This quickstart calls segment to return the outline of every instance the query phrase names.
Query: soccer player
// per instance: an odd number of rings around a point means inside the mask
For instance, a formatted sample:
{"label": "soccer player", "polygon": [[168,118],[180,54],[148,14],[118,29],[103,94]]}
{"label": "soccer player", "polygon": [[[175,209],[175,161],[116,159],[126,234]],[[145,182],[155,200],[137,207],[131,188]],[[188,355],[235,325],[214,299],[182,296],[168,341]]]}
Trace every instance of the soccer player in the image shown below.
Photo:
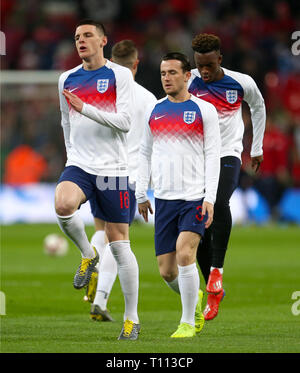
{"label": "soccer player", "polygon": [[180,53],[170,53],[163,57],[160,68],[162,85],[167,96],[146,109],[146,125],[140,149],[138,175],[136,189],[136,195],[139,212],[147,223],[149,210],[152,214],[151,204],[147,197],[147,191],[150,175],[154,184],[155,208],[155,248],[160,274],[171,289],[180,294],[182,306],[182,316],[178,328],[170,337],[175,338],[183,338],[192,337],[203,328],[204,320],[201,307],[203,292],[199,289],[200,283],[196,262],[196,253],[198,245],[205,229],[209,227],[213,219],[213,210],[217,189],[220,165],[220,139],[218,117],[214,106],[188,93],[187,85],[191,74],[190,64],[186,56]]}
{"label": "soccer player", "polygon": [[[92,238],[91,242],[97,249],[103,253],[102,258],[100,258],[99,272],[97,281],[90,282],[88,286],[87,298],[92,302],[90,314],[91,318],[96,321],[113,321],[113,320],[107,309],[107,304],[111,290],[117,275],[117,264],[110,250],[106,245],[105,228],[105,221],[102,220],[102,215],[97,202],[95,199],[90,199],[91,209],[95,223],[95,233]],[[143,119],[145,107],[149,104],[156,102],[156,98],[153,94],[136,82],[134,82],[133,95],[133,112],[130,130],[127,134],[128,152],[129,182],[128,199],[123,202],[130,204],[130,215],[129,224],[133,221],[136,209],[135,188],[138,164],[138,155],[140,143],[143,132]],[[138,51],[133,41],[129,40],[124,40],[115,44],[112,49],[112,55],[111,60],[120,65],[127,67],[135,78],[139,64]],[[96,294],[93,290],[97,287]],[[96,277],[96,271],[94,276]]]}
{"label": "soccer player", "polygon": [[55,208],[59,225],[64,233],[74,242],[81,252],[82,259],[74,278],[73,285],[77,290],[86,286],[98,260],[99,255],[88,240],[82,220],[77,212],[81,205],[91,198],[96,198],[101,208],[101,218],[106,222],[105,229],[111,250],[117,263],[120,281],[125,300],[124,324],[119,339],[137,339],[140,328],[137,310],[139,281],[138,276],[138,264],[130,246],[129,235],[129,207],[124,201],[128,193],[127,136],[131,121],[131,102],[133,87],[133,78],[129,70],[104,58],[103,49],[108,42],[103,25],[92,20],[84,20],[78,23],[75,33],[75,41],[77,52],[82,60],[82,64],[63,73],[59,79],[59,93],[62,122],[67,154],[66,166],[59,179],[55,194]]}
{"label": "soccer player", "polygon": [[229,201],[238,184],[241,162],[242,144],[244,128],[242,117],[242,100],[246,101],[250,108],[253,128],[253,138],[251,151],[252,167],[256,173],[263,159],[263,152],[262,148],[266,117],[264,101],[255,81],[248,75],[229,70],[221,66],[222,60],[220,40],[217,36],[210,34],[199,34],[192,40],[192,46],[196,68],[192,70],[192,75],[189,82],[189,92],[198,97],[214,105],[218,111],[221,139],[221,146],[220,175],[216,201],[214,207],[214,220],[210,228],[206,231],[203,242],[198,248],[197,259],[207,285],[206,290],[208,294],[207,303],[204,314],[206,320],[211,320],[217,316],[220,302],[224,296],[223,283],[223,266],[232,226],[232,220]]}

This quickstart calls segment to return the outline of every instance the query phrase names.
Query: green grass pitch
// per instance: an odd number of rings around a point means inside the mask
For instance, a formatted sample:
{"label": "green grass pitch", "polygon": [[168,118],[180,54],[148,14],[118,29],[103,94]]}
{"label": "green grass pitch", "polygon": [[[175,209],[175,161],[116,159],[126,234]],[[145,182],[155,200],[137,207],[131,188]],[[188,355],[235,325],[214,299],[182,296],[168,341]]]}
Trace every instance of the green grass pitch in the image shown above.
{"label": "green grass pitch", "polygon": [[[273,226],[267,227],[234,227],[232,233],[225,264],[224,285],[227,294],[221,305],[219,314],[215,320],[206,323],[200,335],[187,340],[174,340],[169,337],[177,327],[181,314],[180,297],[171,291],[159,276],[153,245],[153,227],[135,223],[131,229],[132,248],[136,254],[140,269],[139,315],[142,330],[138,341],[117,341],[121,329],[124,303],[118,278],[114,286],[108,306],[116,322],[112,323],[93,322],[89,318],[90,304],[83,301],[84,291],[73,290],[72,281],[80,259],[79,252],[71,242],[68,254],[63,257],[48,257],[43,253],[42,242],[46,234],[60,232],[57,225],[25,225],[21,224],[1,227],[1,290],[5,295],[6,315],[1,315],[1,353],[77,353],[81,352],[92,353],[199,353],[206,352],[223,353],[293,353],[300,352],[300,315],[292,314],[292,294],[296,291],[300,291],[300,226],[286,227]],[[93,233],[93,227],[86,227],[89,238]],[[201,286],[204,290],[204,282],[201,277]]]}

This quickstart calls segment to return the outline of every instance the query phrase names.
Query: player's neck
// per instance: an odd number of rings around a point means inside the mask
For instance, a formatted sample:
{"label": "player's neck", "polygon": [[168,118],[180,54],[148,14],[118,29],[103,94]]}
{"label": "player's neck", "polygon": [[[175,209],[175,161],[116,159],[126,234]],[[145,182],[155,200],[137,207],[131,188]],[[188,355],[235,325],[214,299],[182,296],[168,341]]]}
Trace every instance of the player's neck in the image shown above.
{"label": "player's neck", "polygon": [[176,103],[178,103],[186,101],[190,99],[191,95],[188,91],[184,91],[173,95],[168,95],[169,102],[170,101]]}
{"label": "player's neck", "polygon": [[86,59],[81,60],[83,61],[83,69],[86,70],[96,70],[102,67],[106,64],[106,60],[104,57],[104,56],[99,55],[97,56],[90,57]]}
{"label": "player's neck", "polygon": [[224,76],[224,72],[222,68],[220,67],[222,66],[220,66],[218,71],[216,75],[215,74],[215,79],[212,81],[217,81],[221,80]]}

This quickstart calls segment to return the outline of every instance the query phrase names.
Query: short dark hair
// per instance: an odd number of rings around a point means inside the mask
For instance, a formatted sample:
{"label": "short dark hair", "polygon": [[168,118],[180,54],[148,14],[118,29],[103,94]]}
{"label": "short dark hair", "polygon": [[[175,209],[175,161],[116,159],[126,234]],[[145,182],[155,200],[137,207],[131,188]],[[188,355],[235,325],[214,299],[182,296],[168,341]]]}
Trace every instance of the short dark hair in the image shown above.
{"label": "short dark hair", "polygon": [[173,60],[177,60],[181,61],[182,68],[183,72],[191,71],[191,65],[187,56],[182,53],[178,52],[171,52],[162,57],[162,61]]}
{"label": "short dark hair", "polygon": [[221,42],[219,37],[215,35],[203,33],[204,34],[200,34],[196,35],[192,41],[192,48],[195,52],[202,53],[206,53],[214,51],[220,51],[221,46]]}
{"label": "short dark hair", "polygon": [[104,25],[100,22],[96,21],[92,19],[82,19],[77,23],[76,28],[82,25],[93,25],[97,28],[99,32],[104,34],[102,35],[106,35],[106,31]]}
{"label": "short dark hair", "polygon": [[138,51],[136,46],[134,42],[131,40],[122,40],[114,45],[112,48],[112,57],[115,62],[121,65],[128,67],[132,67],[133,64],[136,60],[138,55]]}

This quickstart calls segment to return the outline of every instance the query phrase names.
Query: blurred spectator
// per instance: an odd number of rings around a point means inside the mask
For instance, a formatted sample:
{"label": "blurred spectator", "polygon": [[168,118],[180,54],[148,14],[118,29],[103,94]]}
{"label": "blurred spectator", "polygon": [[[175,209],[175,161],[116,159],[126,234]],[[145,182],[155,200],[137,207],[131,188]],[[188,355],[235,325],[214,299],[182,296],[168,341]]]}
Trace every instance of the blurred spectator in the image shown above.
{"label": "blurred spectator", "polygon": [[65,153],[63,136],[60,124],[60,114],[58,109],[57,92],[57,83],[51,85],[13,85],[5,86],[5,94],[2,98],[1,112],[4,113],[1,117],[1,174],[3,179],[5,164],[5,160],[9,153],[20,146],[25,144],[43,157],[46,161],[48,165],[47,173],[43,176],[43,180],[52,182],[56,181],[59,174],[64,165],[65,159]]}
{"label": "blurred spectator", "polygon": [[188,56],[191,52],[191,50],[190,43],[191,45],[190,33],[186,29],[183,24],[178,18],[173,17],[168,20],[167,25],[167,31],[165,35],[165,41],[168,52],[175,51],[180,51]]}
{"label": "blurred spectator", "polygon": [[26,145],[20,145],[11,152],[7,157],[5,162],[4,179],[4,183],[12,185],[19,185],[31,183],[35,183],[41,181],[45,178],[47,170],[47,164],[44,158],[39,154],[33,150],[30,146]]}
{"label": "blurred spectator", "polygon": [[274,219],[279,218],[277,208],[281,198],[285,190],[292,185],[290,170],[291,170],[291,161],[293,140],[290,131],[289,120],[283,111],[275,114],[271,117],[267,116],[267,122],[263,145],[264,153],[264,161],[261,163],[259,176],[254,184],[255,187],[267,201],[269,205],[271,213]]}
{"label": "blurred spectator", "polygon": [[[291,52],[291,32],[300,29],[299,13],[300,1],[274,0],[271,5],[269,0],[240,1],[236,0],[142,0],[29,0],[25,2],[12,0],[1,2],[1,30],[5,32],[7,49],[7,55],[1,59],[1,68],[11,70],[67,70],[81,63],[74,47],[74,27],[79,20],[87,17],[96,18],[104,23],[108,36],[108,44],[105,49],[105,56],[109,58],[112,45],[124,38],[134,40],[139,49],[140,65],[136,79],[160,99],[164,94],[161,86],[159,66],[162,55],[172,50],[184,52],[189,56],[193,65],[193,54],[190,47],[193,36],[201,32],[216,33],[222,39],[223,66],[249,74],[255,79],[265,99],[268,116],[268,123],[264,146],[264,160],[259,174],[254,176],[249,168],[249,157],[252,134],[251,122],[246,106],[243,114],[245,125],[243,162],[240,183],[240,187],[246,189],[255,184],[268,199],[273,209],[286,186],[300,187],[300,56],[294,56]],[[65,153],[57,97],[57,82],[47,87],[40,85],[24,87],[3,86],[1,126],[2,130],[1,147],[2,171],[6,155],[10,160],[14,150],[25,144],[35,153],[39,154],[47,164],[47,172],[36,176],[52,182],[57,180],[65,160]],[[27,157],[31,154],[24,152]],[[8,174],[6,168],[5,179]]]}
{"label": "blurred spectator", "polygon": [[99,21],[103,23],[107,21],[114,20],[119,17],[121,7],[120,0],[82,0],[81,5],[82,9],[84,9],[86,17],[89,18],[95,18]]}
{"label": "blurred spectator", "polygon": [[74,47],[74,43],[67,39],[62,41],[56,49],[53,58],[53,69],[56,70],[64,71],[68,70],[70,66],[76,66],[80,64],[81,62],[78,56],[78,54]]}
{"label": "blurred spectator", "polygon": [[298,188],[300,188],[300,118],[299,116],[295,122],[294,129],[293,135],[294,133],[294,144],[292,158],[292,169],[291,171],[293,183],[293,187]]}

